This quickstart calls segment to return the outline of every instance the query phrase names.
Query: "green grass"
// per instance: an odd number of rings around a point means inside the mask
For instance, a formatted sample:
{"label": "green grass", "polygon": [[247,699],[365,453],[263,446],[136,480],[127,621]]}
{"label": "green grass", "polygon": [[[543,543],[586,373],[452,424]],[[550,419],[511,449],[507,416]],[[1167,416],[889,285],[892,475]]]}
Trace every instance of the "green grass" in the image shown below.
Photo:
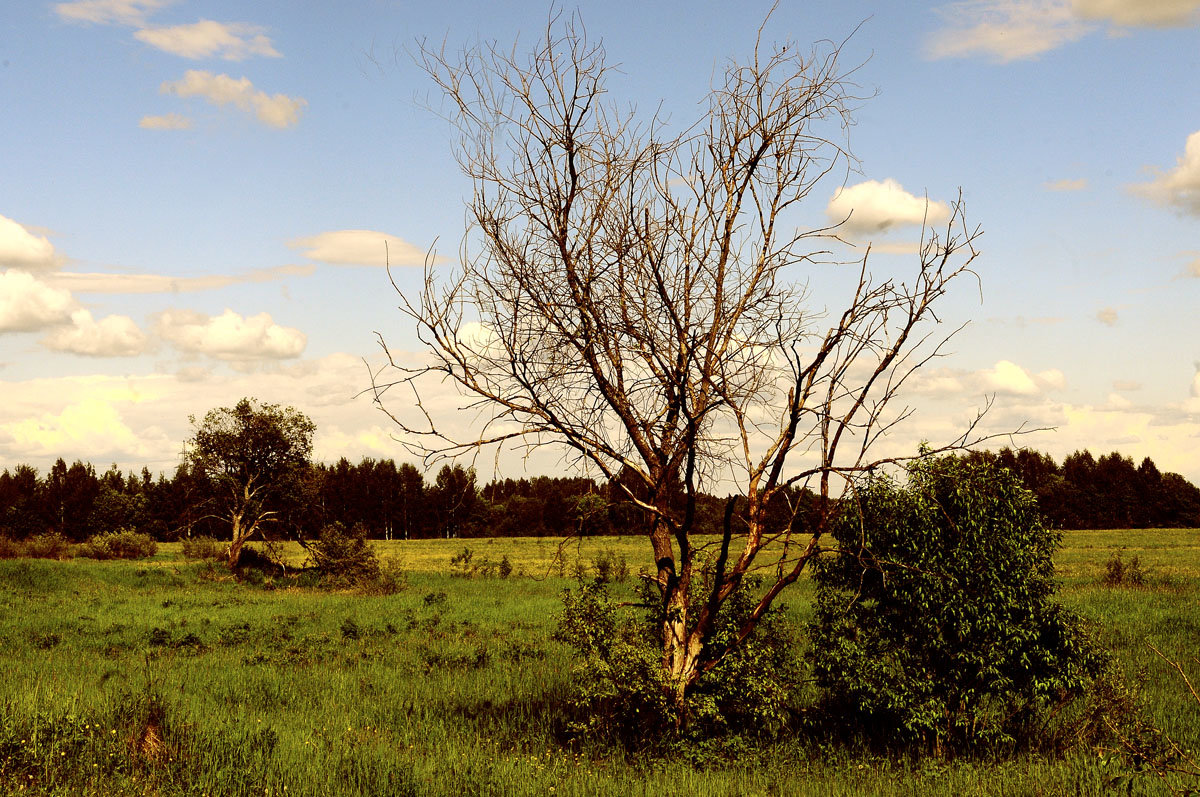
{"label": "green grass", "polygon": [[[626,538],[577,541],[523,539],[379,543],[380,556],[407,571],[406,588],[388,597],[252,586],[233,581],[218,568],[183,560],[178,545],[162,545],[154,558],[138,562],[12,560],[0,566],[0,793],[217,795],[466,794],[612,795],[839,794],[1102,794],[1115,766],[1084,750],[1059,759],[907,762],[861,756],[802,740],[782,741],[741,761],[642,760],[561,742],[555,730],[571,662],[567,649],[551,639],[555,616],[577,563],[589,567],[602,548],[627,558],[633,571],[650,560],[645,540]],[[1086,616],[1139,686],[1154,719],[1188,749],[1200,751],[1200,711],[1175,673],[1146,647],[1148,642],[1187,664],[1196,684],[1200,670],[1192,661],[1200,634],[1200,531],[1067,532],[1058,560],[1063,601]],[[1111,553],[1123,549],[1149,569],[1147,587],[1109,589],[1098,584]],[[507,579],[454,577],[449,558],[466,546],[494,563],[507,556],[515,574]],[[812,586],[805,580],[786,599],[795,618],[807,617]],[[1161,782],[1138,779],[1135,793],[1166,793]],[[304,554],[294,547],[287,556],[298,565]]]}

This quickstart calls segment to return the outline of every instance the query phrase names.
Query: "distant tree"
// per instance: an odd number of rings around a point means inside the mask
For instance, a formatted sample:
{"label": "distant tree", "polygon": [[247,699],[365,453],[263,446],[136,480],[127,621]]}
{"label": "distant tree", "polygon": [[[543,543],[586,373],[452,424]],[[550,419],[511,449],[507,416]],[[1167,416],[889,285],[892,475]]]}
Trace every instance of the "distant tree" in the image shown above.
{"label": "distant tree", "polygon": [[464,469],[460,464],[442,466],[428,495],[437,534],[447,539],[470,535],[475,530],[472,521],[477,521],[483,506],[476,485],[475,469]]}
{"label": "distant tree", "polygon": [[315,426],[308,416],[293,408],[244,398],[234,406],[211,409],[200,421],[190,417],[196,432],[187,442],[187,457],[194,470],[204,474],[215,483],[218,510],[229,521],[230,533],[227,560],[231,568],[235,566],[244,544],[280,514],[282,498],[309,466]]}

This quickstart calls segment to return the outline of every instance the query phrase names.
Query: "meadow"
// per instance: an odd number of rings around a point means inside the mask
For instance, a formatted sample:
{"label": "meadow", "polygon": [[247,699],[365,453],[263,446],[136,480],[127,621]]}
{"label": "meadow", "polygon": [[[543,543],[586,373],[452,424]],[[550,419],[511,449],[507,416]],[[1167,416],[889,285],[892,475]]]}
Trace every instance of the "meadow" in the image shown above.
{"label": "meadow", "polygon": [[[571,652],[552,637],[563,591],[594,571],[597,558],[627,561],[634,571],[648,559],[644,541],[636,538],[394,541],[375,543],[382,559],[403,572],[400,590],[385,596],[236,581],[219,566],[184,559],[178,545],[162,544],[154,558],[138,561],[0,560],[0,792],[7,794],[184,795],[498,795],[1051,794],[1110,794],[1114,777],[1130,773],[1128,762],[1084,749],[1059,757],[1022,756],[1011,760],[902,760],[850,751],[813,740],[792,739],[724,758],[635,756],[562,738],[559,709],[568,687]],[[1057,559],[1061,601],[1084,616],[1120,663],[1153,721],[1187,750],[1200,750],[1200,710],[1181,678],[1148,645],[1183,663],[1194,684],[1200,684],[1200,666],[1194,660],[1200,635],[1200,532],[1193,530],[1067,532]],[[1112,587],[1101,582],[1114,551],[1127,562],[1136,555],[1146,577],[1143,586]],[[1200,782],[1135,775],[1129,783],[1132,793],[1168,793]],[[803,581],[787,598],[789,613],[801,623],[808,615],[812,587]],[[474,577],[450,563],[466,547],[471,548]],[[633,577],[613,587],[632,600]],[[294,565],[304,558],[296,546],[285,553]],[[507,578],[498,575],[502,559],[512,567]]]}

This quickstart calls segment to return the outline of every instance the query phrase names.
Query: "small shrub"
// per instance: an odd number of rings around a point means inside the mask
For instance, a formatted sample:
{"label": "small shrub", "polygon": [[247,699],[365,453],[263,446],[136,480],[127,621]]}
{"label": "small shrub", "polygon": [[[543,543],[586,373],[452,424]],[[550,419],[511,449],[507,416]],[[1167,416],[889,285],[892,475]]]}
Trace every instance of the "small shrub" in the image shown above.
{"label": "small shrub", "polygon": [[[735,744],[747,737],[768,737],[783,730],[789,721],[800,674],[793,630],[784,618],[784,607],[776,607],[761,621],[754,634],[705,673],[689,692],[684,716],[678,716],[662,666],[658,635],[660,598],[655,583],[644,581],[641,605],[650,608],[642,618],[618,619],[617,606],[605,584],[596,579],[564,592],[564,606],[555,638],[571,646],[580,657],[571,672],[568,731],[577,736],[618,743],[630,749],[664,744],[704,745],[719,739],[722,744]],[[715,651],[729,643],[752,609],[751,593],[761,582],[750,577],[722,608],[712,646]],[[696,603],[703,599],[706,586],[699,578],[689,599]]]}
{"label": "small shrub", "polygon": [[1120,552],[1113,552],[1106,564],[1106,570],[1101,582],[1107,586],[1119,586],[1140,587],[1146,584],[1147,574],[1141,565],[1139,556],[1135,555],[1126,563]]}
{"label": "small shrub", "polygon": [[597,553],[593,561],[593,568],[595,572],[595,578],[602,583],[615,582],[625,582],[629,576],[629,568],[628,563],[624,555],[618,555],[612,548],[605,548]]}
{"label": "small shrub", "polygon": [[500,578],[507,579],[512,574],[513,568],[511,563],[506,554],[504,555],[501,560],[498,567],[498,574]]}
{"label": "small shrub", "polygon": [[472,564],[474,553],[471,548],[464,546],[462,551],[452,556],[450,560],[450,564],[454,575],[469,577],[474,574],[476,568]]}
{"label": "small shrub", "polygon": [[52,532],[33,536],[24,541],[24,556],[31,558],[38,558],[64,560],[71,558],[71,546],[62,535]]}
{"label": "small shrub", "polygon": [[211,537],[205,536],[197,536],[183,539],[181,547],[182,554],[186,559],[207,560],[223,560],[225,555],[225,545]]}
{"label": "small shrub", "polygon": [[6,537],[0,536],[0,560],[22,558],[26,556],[26,550],[23,542]]}
{"label": "small shrub", "polygon": [[99,560],[122,559],[138,559],[152,557],[157,551],[157,542],[148,535],[126,529],[109,533],[96,535],[91,539],[78,547],[77,552],[80,556]]}
{"label": "small shrub", "polygon": [[318,539],[308,544],[309,563],[321,574],[323,582],[343,586],[355,586],[375,581],[380,575],[381,570],[378,558],[361,526],[348,530],[342,523],[333,523],[322,529]]}
{"label": "small shrub", "polygon": [[356,640],[360,638],[361,631],[359,626],[353,618],[347,617],[341,624],[340,629],[343,639],[350,640]]}

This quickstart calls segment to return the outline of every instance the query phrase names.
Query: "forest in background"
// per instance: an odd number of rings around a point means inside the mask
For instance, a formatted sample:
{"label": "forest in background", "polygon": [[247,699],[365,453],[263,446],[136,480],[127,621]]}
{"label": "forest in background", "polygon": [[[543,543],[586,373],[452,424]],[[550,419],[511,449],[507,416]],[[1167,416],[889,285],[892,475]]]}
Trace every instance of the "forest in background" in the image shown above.
{"label": "forest in background", "polygon": [[[373,539],[395,539],[581,535],[590,536],[642,532],[642,513],[627,500],[619,485],[585,478],[545,477],[494,480],[481,486],[473,469],[445,464],[430,482],[414,464],[365,458],[355,465],[344,458],[333,464],[314,464],[292,487],[272,533],[284,537],[314,538],[324,526],[338,522],[348,528],[361,527]],[[0,536],[16,540],[51,531],[78,543],[96,534],[128,529],[146,533],[163,542],[203,535],[225,537],[229,520],[213,512],[216,485],[184,463],[172,474],[126,473],[113,466],[99,474],[92,464],[59,460],[44,476],[27,464],[0,471]],[[970,452],[967,458],[993,458],[1017,474],[1037,498],[1040,509],[1056,527],[1076,529],[1200,527],[1200,489],[1178,474],[1161,472],[1149,457],[1136,466],[1132,459],[1115,452],[1096,458],[1088,451],[1072,453],[1060,463],[1035,449]],[[698,531],[718,533],[726,498],[704,494],[698,502]],[[814,496],[798,489],[787,497],[802,507]],[[779,525],[792,514],[784,502],[773,508]],[[805,512],[801,509],[796,522],[803,525]]]}

